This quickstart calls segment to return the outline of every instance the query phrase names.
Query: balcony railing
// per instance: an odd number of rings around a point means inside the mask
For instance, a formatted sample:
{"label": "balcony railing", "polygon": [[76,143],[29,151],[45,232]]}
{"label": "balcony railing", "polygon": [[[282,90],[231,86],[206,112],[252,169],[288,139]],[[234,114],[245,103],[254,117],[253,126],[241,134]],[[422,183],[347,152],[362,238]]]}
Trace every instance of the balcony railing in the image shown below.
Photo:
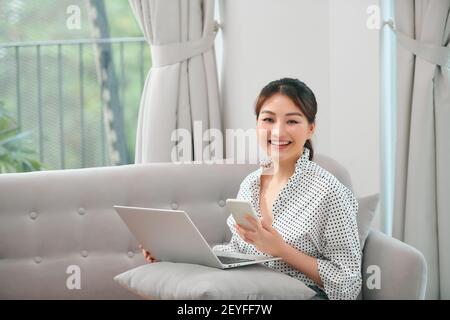
{"label": "balcony railing", "polygon": [[94,47],[100,43],[110,43],[110,56],[114,66],[120,104],[124,115],[125,137],[128,148],[130,163],[134,162],[134,148],[137,119],[140,97],[146,74],[151,65],[149,47],[144,38],[121,38],[74,40],[27,42],[0,44],[0,99],[9,111],[15,114],[21,131],[32,131],[34,144],[38,159],[48,169],[59,169],[89,167],[110,165],[108,147],[106,143],[101,83],[98,79],[99,74]]}

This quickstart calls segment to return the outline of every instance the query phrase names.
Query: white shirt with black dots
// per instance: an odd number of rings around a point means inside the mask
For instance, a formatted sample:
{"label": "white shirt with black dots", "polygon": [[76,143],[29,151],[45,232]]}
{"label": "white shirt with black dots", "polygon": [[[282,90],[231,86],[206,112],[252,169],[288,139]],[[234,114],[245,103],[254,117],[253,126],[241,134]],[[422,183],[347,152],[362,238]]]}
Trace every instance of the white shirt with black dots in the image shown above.
{"label": "white shirt with black dots", "polygon": [[[337,178],[314,162],[309,160],[309,149],[305,147],[302,156],[297,160],[294,173],[289,179],[287,183],[281,190],[272,207],[273,221],[272,225],[281,235],[287,243],[302,252],[317,259],[319,274],[323,284],[323,290],[329,299],[356,299],[361,289],[361,253],[356,218],[358,207],[358,203],[352,192],[336,179]],[[237,198],[250,201],[259,217],[261,217],[260,204],[260,179],[262,172],[262,167],[247,176],[241,183]],[[244,241],[238,234],[234,226],[235,221],[231,214],[226,221],[232,233],[232,238],[228,244],[214,246],[213,250],[244,253],[258,255],[268,255],[257,250],[255,246]],[[267,266],[303,281],[307,285],[317,289],[318,285],[305,275],[282,260],[263,263]]]}

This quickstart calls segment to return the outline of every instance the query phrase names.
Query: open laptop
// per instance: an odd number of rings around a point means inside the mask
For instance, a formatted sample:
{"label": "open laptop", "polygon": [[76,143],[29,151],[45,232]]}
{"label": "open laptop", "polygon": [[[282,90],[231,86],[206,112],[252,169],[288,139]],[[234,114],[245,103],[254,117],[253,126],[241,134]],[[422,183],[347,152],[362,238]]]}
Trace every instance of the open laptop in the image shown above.
{"label": "open laptop", "polygon": [[114,208],[142,246],[151,252],[151,253],[157,260],[184,263],[198,264],[216,268],[225,269],[282,259],[278,257],[270,257],[237,253],[232,253],[213,251],[207,242],[189,217],[183,210],[174,210],[120,206],[116,205]]}

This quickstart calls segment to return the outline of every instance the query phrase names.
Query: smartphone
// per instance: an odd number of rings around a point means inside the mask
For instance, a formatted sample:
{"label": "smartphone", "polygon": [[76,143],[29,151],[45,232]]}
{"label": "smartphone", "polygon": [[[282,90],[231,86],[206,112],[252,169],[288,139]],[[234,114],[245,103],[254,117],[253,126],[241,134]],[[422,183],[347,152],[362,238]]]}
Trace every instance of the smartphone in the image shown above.
{"label": "smartphone", "polygon": [[228,210],[233,216],[236,222],[236,223],[249,229],[254,230],[254,227],[248,221],[245,217],[248,214],[252,216],[256,219],[259,219],[253,207],[252,206],[250,201],[246,200],[230,199],[226,199],[226,206]]}

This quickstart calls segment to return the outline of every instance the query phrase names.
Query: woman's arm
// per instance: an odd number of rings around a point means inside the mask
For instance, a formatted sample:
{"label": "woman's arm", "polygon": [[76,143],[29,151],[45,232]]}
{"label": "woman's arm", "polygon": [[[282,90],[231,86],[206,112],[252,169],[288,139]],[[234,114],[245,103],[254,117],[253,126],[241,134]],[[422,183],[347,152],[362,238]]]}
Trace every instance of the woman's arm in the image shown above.
{"label": "woman's arm", "polygon": [[318,211],[323,213],[323,226],[321,230],[321,239],[320,246],[321,258],[317,260],[318,270],[323,283],[323,288],[330,300],[339,299],[356,299],[361,289],[362,284],[361,269],[361,254],[356,216],[358,209],[358,202],[351,192],[347,189],[340,188],[329,193],[324,199]]}
{"label": "woman's arm", "polygon": [[312,257],[298,250],[287,243],[281,248],[279,257],[280,256],[283,261],[290,265],[297,270],[305,275],[316,283],[319,287],[323,288],[323,284],[319,274],[318,267],[317,258]]}
{"label": "woman's arm", "polygon": [[247,220],[252,224],[255,230],[253,231],[244,227],[239,225],[235,225],[237,231],[243,240],[251,244],[255,245],[256,249],[276,257],[281,257],[283,261],[291,265],[291,266],[304,274],[312,280],[323,289],[323,284],[319,274],[317,258],[309,256],[286,243],[282,237],[275,228],[262,222],[262,221],[251,216],[246,216]]}

